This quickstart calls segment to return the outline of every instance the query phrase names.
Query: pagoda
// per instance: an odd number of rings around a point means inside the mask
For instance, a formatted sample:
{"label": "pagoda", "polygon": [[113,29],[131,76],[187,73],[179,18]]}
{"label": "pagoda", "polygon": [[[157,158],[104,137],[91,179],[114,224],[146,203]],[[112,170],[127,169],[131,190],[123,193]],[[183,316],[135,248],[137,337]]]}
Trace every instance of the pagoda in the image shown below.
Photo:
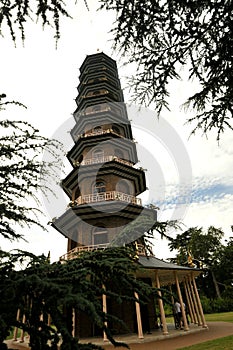
{"label": "pagoda", "polygon": [[[107,249],[125,227],[139,217],[142,213],[156,222],[156,211],[148,208],[143,207],[141,200],[138,196],[146,190],[146,182],[144,170],[136,166],[138,162],[136,146],[126,108],[120,83],[116,62],[105,54],[101,52],[86,57],[80,68],[80,81],[76,101],[77,107],[74,113],[75,124],[70,133],[75,144],[66,156],[72,166],[72,170],[62,182],[62,187],[69,199],[68,208],[62,215],[53,222],[53,226],[68,239],[67,252],[61,257],[61,261],[79,257],[78,253],[84,250]],[[145,268],[137,277],[143,279],[152,285],[157,287],[175,285],[180,301],[182,301],[182,294],[179,284],[184,282],[185,298],[188,305],[193,322],[205,327],[206,325],[195,282],[195,277],[200,273],[194,269],[164,262],[151,255],[147,256],[143,247],[138,244],[138,263]],[[154,305],[158,303],[161,318],[163,326],[163,334],[168,334],[162,299],[152,300],[145,306],[140,306],[136,303],[117,305],[112,300],[104,301],[106,310],[107,308],[126,323],[129,330],[138,333],[139,338],[143,338],[144,332],[155,329],[157,325],[157,317]],[[99,330],[94,327],[91,320],[85,314],[79,314],[74,318],[79,321],[73,323],[73,334],[79,337],[89,337],[99,335]],[[125,241],[126,244],[132,241],[132,237]],[[121,333],[123,329],[117,328],[116,332]],[[188,329],[187,319],[184,328]]]}

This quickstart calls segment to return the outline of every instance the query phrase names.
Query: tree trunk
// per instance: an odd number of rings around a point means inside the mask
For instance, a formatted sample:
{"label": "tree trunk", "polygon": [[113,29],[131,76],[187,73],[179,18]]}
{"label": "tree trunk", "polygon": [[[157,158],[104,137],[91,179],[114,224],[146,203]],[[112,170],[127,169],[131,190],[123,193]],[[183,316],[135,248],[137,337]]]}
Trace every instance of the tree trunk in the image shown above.
{"label": "tree trunk", "polygon": [[221,298],[221,295],[218,285],[214,272],[211,270],[210,269],[211,273],[213,282],[215,288],[216,294],[218,298]]}

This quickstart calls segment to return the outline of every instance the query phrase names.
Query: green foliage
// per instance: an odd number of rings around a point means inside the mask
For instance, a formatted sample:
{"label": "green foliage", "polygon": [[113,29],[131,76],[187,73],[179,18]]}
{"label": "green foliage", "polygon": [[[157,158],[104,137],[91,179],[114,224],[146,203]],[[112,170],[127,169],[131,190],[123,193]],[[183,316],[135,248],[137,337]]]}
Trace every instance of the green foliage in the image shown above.
{"label": "green foliage", "polygon": [[17,273],[15,270],[15,264],[18,260],[16,256],[6,252],[0,251],[0,301],[1,299],[0,308],[0,346],[10,333],[11,326],[15,324],[17,309],[17,305],[15,302],[15,282]]}
{"label": "green foliage", "polygon": [[20,30],[23,42],[25,38],[25,23],[30,20],[42,21],[42,26],[55,26],[55,36],[56,42],[60,37],[60,17],[70,17],[66,10],[66,6],[63,0],[36,0],[32,1],[24,0],[11,1],[7,0],[0,0],[0,30],[2,35],[2,28],[6,22],[6,24],[10,31],[11,36],[14,42],[16,42],[16,30]]}
{"label": "green foliage", "polygon": [[[57,167],[59,159],[57,149],[62,149],[59,143],[39,135],[38,130],[28,123],[23,121],[0,120],[0,158],[1,162],[0,169],[0,232],[2,236],[9,239],[14,239],[22,236],[16,232],[16,224],[21,225],[28,225],[35,224],[42,227],[36,215],[42,212],[38,208],[39,203],[37,194],[37,190],[50,191],[46,184],[46,180],[56,180],[55,171]],[[20,104],[14,101],[5,101],[6,96],[3,93],[0,97],[0,111],[12,104]],[[45,149],[49,151],[51,155],[51,161],[46,163],[41,161],[41,154]],[[33,208],[30,204],[30,198],[32,206],[35,202]]]}
{"label": "green foliage", "polygon": [[223,296],[222,298],[214,299],[207,298],[206,296],[201,296],[201,301],[204,313],[207,314],[217,313],[233,311],[233,302],[232,297],[225,297]]}
{"label": "green foliage", "polygon": [[222,229],[210,226],[205,233],[202,228],[190,228],[186,231],[177,235],[177,237],[169,242],[169,246],[170,250],[177,250],[178,252],[174,260],[179,264],[194,267],[203,268],[203,274],[197,279],[202,293],[211,298],[216,296],[221,297],[221,294],[219,284],[222,280],[218,273],[218,282],[216,279],[216,275],[219,270],[219,266],[221,259],[221,255],[224,247],[221,241],[224,234]]}
{"label": "green foliage", "polygon": [[152,238],[151,236],[148,232],[154,224],[154,218],[147,215],[139,215],[136,219],[132,221],[124,227],[112,242],[111,241],[111,246],[123,246],[132,242],[133,242],[133,247],[135,240],[139,241],[140,239],[140,243],[147,247],[147,250],[150,250],[150,245],[148,241],[148,236],[149,234],[151,239]]}
{"label": "green foliage", "polygon": [[141,244],[144,248],[146,254],[148,255],[152,254],[153,242],[155,232],[160,234],[161,238],[165,237],[170,240],[170,238],[167,232],[171,228],[177,229],[180,228],[178,221],[174,220],[170,220],[162,222],[158,222],[155,217],[155,213],[153,205],[147,205],[147,212],[138,216],[137,218],[125,226],[115,238],[111,243],[111,246],[119,246],[130,245],[134,250],[137,249],[137,244]]}
{"label": "green foliage", "polygon": [[227,245],[223,247],[220,253],[219,259],[219,263],[217,266],[216,273],[216,277],[225,285],[231,286],[231,290],[232,290],[233,282],[233,267],[232,263],[233,257],[233,241],[232,236],[227,243]]}
{"label": "green foliage", "polygon": [[204,314],[208,314],[213,312],[210,299],[205,296],[202,296],[200,297],[203,310]]}
{"label": "green foliage", "polygon": [[[181,78],[180,73],[183,67],[188,67],[188,78],[198,82],[197,91],[184,102],[184,108],[193,108],[197,114],[187,120],[195,124],[193,133],[200,129],[207,134],[211,129],[216,128],[218,141],[225,128],[232,129],[233,99],[232,83],[233,77],[231,48],[233,39],[232,20],[231,16],[233,7],[232,0],[208,0],[204,1],[190,0],[169,1],[159,0],[155,2],[150,0],[99,0],[100,9],[112,10],[116,11],[116,20],[112,30],[115,44],[114,48],[125,56],[127,64],[137,62],[137,71],[129,82],[129,86],[133,92],[133,99],[147,105],[153,102],[159,114],[164,107],[168,109],[169,84],[172,80]],[[0,29],[2,35],[6,25],[14,42],[16,42],[16,30],[20,31],[22,40],[25,40],[25,25],[29,20],[41,22],[43,27],[50,26],[55,27],[55,37],[56,43],[60,37],[60,24],[61,18],[70,17],[67,8],[69,3],[62,0],[16,0],[0,0]],[[88,1],[84,0],[84,2],[88,10]]]}
{"label": "green foliage", "polygon": [[230,310],[227,302],[228,301],[221,298],[218,299],[215,299],[211,301],[212,312],[217,313],[221,312],[232,311],[231,307]]}
{"label": "green foliage", "polygon": [[127,63],[137,63],[137,71],[130,81],[130,86],[133,91],[133,98],[147,105],[154,101],[159,114],[163,108],[168,106],[169,91],[168,86],[173,79],[180,79],[181,68],[185,66],[189,68],[189,78],[198,81],[198,91],[188,98],[185,107],[193,108],[197,113],[195,117],[187,120],[195,123],[194,132],[200,128],[205,134],[213,128],[217,129],[217,139],[227,126],[232,129],[232,118],[233,110],[232,99],[233,95],[232,84],[233,73],[232,66],[232,54],[231,50],[233,38],[232,20],[231,16],[233,7],[232,1],[216,0],[199,1],[195,0],[182,0],[178,1],[164,0],[153,1],[147,0],[100,0],[101,8],[116,11],[116,19],[113,31],[115,38],[115,48],[125,56]]}
{"label": "green foliage", "polygon": [[233,291],[233,286],[231,285],[227,285],[223,293],[222,292],[222,297],[226,299],[232,299]]}
{"label": "green foliage", "polygon": [[214,265],[218,261],[219,253],[223,246],[221,240],[224,234],[222,229],[210,226],[206,232],[203,231],[203,228],[190,228],[182,233],[177,235],[175,239],[171,239],[169,243],[169,247],[170,251],[178,250],[178,253],[176,257],[177,261],[181,264],[188,264],[188,258],[191,254],[193,263],[198,267],[209,267]]}
{"label": "green foliage", "polygon": [[[116,342],[112,337],[110,330],[106,327],[105,323],[112,320],[122,322],[112,315],[103,313],[101,296],[105,294],[120,303],[124,300],[135,301],[134,292],[138,292],[140,301],[145,303],[151,293],[156,293],[156,290],[141,281],[135,280],[135,273],[139,267],[134,253],[131,249],[122,247],[90,252],[84,252],[76,259],[50,264],[44,256],[37,257],[26,252],[1,253],[1,264],[0,273],[1,283],[0,296],[1,300],[0,311],[0,322],[1,326],[0,339],[0,345],[8,334],[11,327],[16,326],[26,331],[30,336],[30,346],[32,350],[57,349],[57,344],[59,340],[58,333],[62,340],[61,350],[90,349],[102,349],[92,344],[80,344],[77,338],[72,337],[72,310],[85,312],[95,325],[106,331],[107,336],[114,345],[127,347],[126,345]],[[23,323],[21,318],[17,323],[16,314],[19,308],[26,317],[26,323]],[[47,326],[47,320],[49,314],[52,319],[54,327]],[[20,269],[22,263],[27,266]],[[43,313],[43,319],[40,318]]]}
{"label": "green foliage", "polygon": [[173,305],[171,304],[165,303],[164,306],[164,311],[166,316],[170,316],[173,315]]}

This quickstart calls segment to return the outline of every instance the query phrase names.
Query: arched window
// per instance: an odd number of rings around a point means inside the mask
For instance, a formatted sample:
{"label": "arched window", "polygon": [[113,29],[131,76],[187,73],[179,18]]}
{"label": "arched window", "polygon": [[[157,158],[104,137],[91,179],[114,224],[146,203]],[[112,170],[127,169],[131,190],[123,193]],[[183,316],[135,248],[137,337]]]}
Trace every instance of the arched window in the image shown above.
{"label": "arched window", "polygon": [[103,158],[104,154],[103,150],[99,148],[95,149],[92,153],[93,158],[95,158],[97,160],[99,160]]}
{"label": "arched window", "polygon": [[96,181],[96,182],[93,187],[93,193],[101,193],[106,192],[106,188],[105,183],[104,181]]}
{"label": "arched window", "polygon": [[92,239],[94,245],[104,244],[108,242],[108,236],[107,229],[104,227],[96,227],[95,229],[94,227]]}

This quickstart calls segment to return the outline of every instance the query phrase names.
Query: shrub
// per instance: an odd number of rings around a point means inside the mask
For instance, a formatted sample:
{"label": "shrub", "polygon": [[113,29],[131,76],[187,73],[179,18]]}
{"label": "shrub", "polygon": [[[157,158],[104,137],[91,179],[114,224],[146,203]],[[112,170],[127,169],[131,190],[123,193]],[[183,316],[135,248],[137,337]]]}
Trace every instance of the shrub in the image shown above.
{"label": "shrub", "polygon": [[201,299],[202,306],[203,308],[203,312],[206,314],[213,313],[217,313],[224,312],[233,311],[233,299],[228,297],[224,298],[212,299],[207,298],[206,296],[202,296]]}
{"label": "shrub", "polygon": [[213,312],[211,302],[211,300],[205,296],[203,296],[200,298],[201,300],[203,311],[206,314],[211,313]]}

